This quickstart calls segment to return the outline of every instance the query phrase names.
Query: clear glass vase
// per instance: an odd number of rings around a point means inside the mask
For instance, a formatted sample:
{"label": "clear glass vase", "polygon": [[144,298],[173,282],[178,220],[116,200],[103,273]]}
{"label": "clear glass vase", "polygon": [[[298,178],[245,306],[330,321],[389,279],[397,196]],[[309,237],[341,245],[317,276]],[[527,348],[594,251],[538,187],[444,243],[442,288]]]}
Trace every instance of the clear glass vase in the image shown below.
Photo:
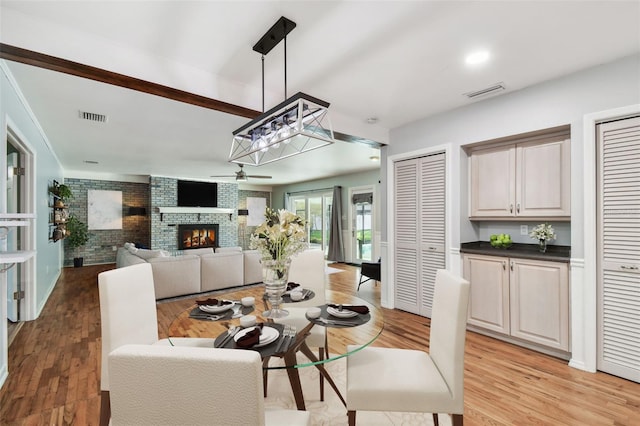
{"label": "clear glass vase", "polygon": [[539,252],[544,253],[546,252],[547,248],[547,240],[541,239],[540,239],[538,243],[538,246]]}
{"label": "clear glass vase", "polygon": [[279,260],[261,259],[263,281],[265,285],[265,291],[269,303],[270,309],[262,313],[264,318],[282,318],[288,316],[289,312],[280,308],[282,301],[282,296],[286,290],[291,259]]}

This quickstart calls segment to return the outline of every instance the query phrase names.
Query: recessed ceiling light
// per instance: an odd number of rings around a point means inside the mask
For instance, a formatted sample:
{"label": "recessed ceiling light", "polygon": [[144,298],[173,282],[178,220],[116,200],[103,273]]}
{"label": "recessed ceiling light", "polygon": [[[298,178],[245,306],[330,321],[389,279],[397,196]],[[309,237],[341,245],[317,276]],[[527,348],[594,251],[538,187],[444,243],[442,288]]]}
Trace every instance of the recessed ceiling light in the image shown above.
{"label": "recessed ceiling light", "polygon": [[369,124],[375,124],[380,120],[376,117],[370,117],[366,119],[366,122]]}
{"label": "recessed ceiling light", "polygon": [[477,65],[483,63],[484,63],[489,59],[490,55],[488,51],[477,51],[468,55],[465,59],[466,64],[469,65]]}

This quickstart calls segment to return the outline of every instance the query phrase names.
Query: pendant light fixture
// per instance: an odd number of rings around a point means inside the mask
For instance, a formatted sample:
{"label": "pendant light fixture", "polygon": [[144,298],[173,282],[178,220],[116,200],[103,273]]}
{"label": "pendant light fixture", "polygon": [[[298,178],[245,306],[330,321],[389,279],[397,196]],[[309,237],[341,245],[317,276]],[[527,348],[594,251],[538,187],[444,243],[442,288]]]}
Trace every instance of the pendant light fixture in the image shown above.
{"label": "pendant light fixture", "polygon": [[[328,114],[329,103],[300,92],[287,99],[286,35],[297,26],[294,22],[282,16],[254,46],[253,50],[262,54],[262,92],[263,114],[233,132],[233,140],[229,160],[231,162],[258,166],[299,154],[334,143],[334,137]],[[284,39],[284,74],[285,100],[264,113],[264,56]]]}

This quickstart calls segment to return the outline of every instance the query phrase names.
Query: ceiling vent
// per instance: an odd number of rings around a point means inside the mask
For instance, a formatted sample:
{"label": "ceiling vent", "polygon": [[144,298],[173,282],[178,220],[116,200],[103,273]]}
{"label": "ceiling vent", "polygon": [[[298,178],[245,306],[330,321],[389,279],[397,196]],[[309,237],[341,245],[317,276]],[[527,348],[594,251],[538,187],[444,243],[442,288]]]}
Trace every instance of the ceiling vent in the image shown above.
{"label": "ceiling vent", "polygon": [[464,93],[469,99],[473,99],[490,95],[496,94],[505,90],[506,90],[504,83],[500,82],[486,88],[475,91]]}
{"label": "ceiling vent", "polygon": [[107,121],[107,116],[102,114],[93,113],[84,111],[79,111],[79,117],[84,120],[94,121],[97,122],[106,123]]}

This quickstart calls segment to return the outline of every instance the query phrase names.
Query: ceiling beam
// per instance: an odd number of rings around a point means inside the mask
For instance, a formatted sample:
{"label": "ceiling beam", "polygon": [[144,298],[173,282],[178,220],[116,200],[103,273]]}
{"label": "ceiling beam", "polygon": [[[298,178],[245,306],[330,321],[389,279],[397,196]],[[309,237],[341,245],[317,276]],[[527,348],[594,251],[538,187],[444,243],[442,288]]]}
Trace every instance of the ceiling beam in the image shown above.
{"label": "ceiling beam", "polygon": [[[8,60],[38,67],[133,90],[197,106],[251,119],[257,118],[262,112],[166,86],[118,73],[29,50],[6,44],[0,42],[0,59]],[[334,131],[334,139],[351,143],[360,143],[379,148],[385,145],[375,141]]]}
{"label": "ceiling beam", "polygon": [[113,85],[146,93],[222,112],[252,119],[258,116],[261,112],[228,103],[144,80],[56,57],[2,43],[0,43],[0,58],[30,65]]}

